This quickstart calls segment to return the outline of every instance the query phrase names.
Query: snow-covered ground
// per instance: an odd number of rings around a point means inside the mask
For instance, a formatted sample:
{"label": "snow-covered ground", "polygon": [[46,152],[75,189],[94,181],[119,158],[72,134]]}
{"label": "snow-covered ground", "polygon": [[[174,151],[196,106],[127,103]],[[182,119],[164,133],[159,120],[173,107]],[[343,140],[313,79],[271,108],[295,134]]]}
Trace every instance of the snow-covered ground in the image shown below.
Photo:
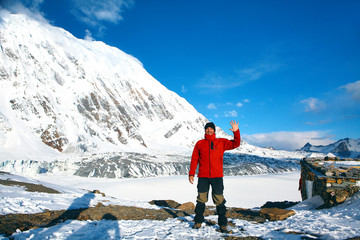
{"label": "snow-covered ground", "polygon": [[[0,174],[0,179],[7,179],[40,184],[57,189],[62,194],[52,194],[27,192],[21,187],[0,185],[0,196],[1,214],[16,213],[31,213],[40,212],[46,209],[69,209],[96,205],[99,201],[105,205],[115,204],[148,208],[159,208],[148,203],[148,201],[158,199],[172,199],[181,203],[190,201],[194,203],[196,195],[196,186],[189,183],[186,176],[178,176],[138,179],[110,179],[88,178],[57,174],[43,174],[30,177]],[[324,239],[346,239],[360,235],[360,192],[342,204],[332,209],[314,210],[312,205],[317,203],[316,198],[300,203],[292,208],[296,211],[295,215],[283,221],[267,222],[262,224],[234,219],[235,227],[229,227],[234,232],[232,236],[257,236],[266,239],[300,239],[305,236]],[[163,221],[148,220],[134,221],[125,220],[113,221],[108,220],[96,221],[82,221],[70,220],[49,228],[34,229],[22,232],[19,231],[11,236],[14,239],[220,239],[225,236],[216,231],[217,226],[204,226],[198,230],[191,229],[192,216],[182,221],[175,219],[170,219]],[[268,201],[300,201],[300,195],[297,189],[299,172],[282,174],[249,176],[225,177],[225,195],[228,207],[256,208]],[[89,194],[88,190],[97,189],[106,194],[105,198],[100,194]],[[211,216],[208,218],[216,221],[217,216]],[[301,234],[291,234],[287,232],[293,232]],[[209,205],[213,205],[210,199]]]}
{"label": "snow-covered ground", "polygon": [[[35,178],[40,181],[70,187],[75,186],[78,188],[92,190],[99,190],[109,196],[128,201],[141,201],[145,202],[162,199],[162,200],[171,199],[180,203],[191,202],[195,203],[197,192],[196,186],[197,182],[192,185],[189,182],[187,176],[166,176],[150,178],[128,179],[130,178],[120,179],[92,178],[84,178],[76,176],[66,177],[59,175],[37,175]],[[259,207],[268,201],[281,201],[285,200],[294,201],[301,201],[301,197],[298,191],[298,181],[300,176],[299,172],[293,173],[266,175],[257,175],[238,177],[240,176],[224,177],[224,184],[225,187],[224,194],[226,198],[228,207],[237,207],[250,208]]]}

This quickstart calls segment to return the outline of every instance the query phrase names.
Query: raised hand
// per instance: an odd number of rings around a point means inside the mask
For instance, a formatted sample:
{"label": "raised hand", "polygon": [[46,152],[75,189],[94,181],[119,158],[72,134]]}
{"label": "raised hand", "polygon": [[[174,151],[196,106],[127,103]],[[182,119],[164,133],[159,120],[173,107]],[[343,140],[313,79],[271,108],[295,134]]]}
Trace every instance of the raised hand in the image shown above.
{"label": "raised hand", "polygon": [[238,130],[239,129],[238,125],[240,124],[235,121],[231,121],[230,124],[232,127],[232,129],[228,129],[234,132]]}

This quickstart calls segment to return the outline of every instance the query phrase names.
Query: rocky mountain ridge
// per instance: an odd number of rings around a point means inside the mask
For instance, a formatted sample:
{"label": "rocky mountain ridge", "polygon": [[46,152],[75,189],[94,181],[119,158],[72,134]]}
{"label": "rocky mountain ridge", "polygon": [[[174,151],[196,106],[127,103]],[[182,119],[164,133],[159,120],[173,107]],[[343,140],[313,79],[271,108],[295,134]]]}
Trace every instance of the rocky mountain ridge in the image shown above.
{"label": "rocky mountain ridge", "polygon": [[302,151],[312,153],[318,153],[329,154],[329,153],[341,158],[360,158],[360,139],[356,139],[344,138],[346,139],[341,139],[334,143],[325,146],[319,145],[321,146],[316,146],[309,144],[311,143],[307,143],[298,151]]}
{"label": "rocky mountain ridge", "polygon": [[[0,162],[0,170],[14,174],[34,176],[38,174],[49,173],[66,172],[72,175],[84,177],[111,178],[138,178],[177,175],[188,175],[190,164],[190,157],[183,155],[152,155],[141,153],[129,153],[124,152],[120,153],[116,153],[96,154],[91,157],[79,157],[71,161],[67,160],[40,161],[32,160],[8,160]],[[253,155],[249,155],[225,153],[224,158],[224,176],[251,175],[288,172],[297,171],[301,168],[297,159],[277,159],[266,157],[260,157]]]}

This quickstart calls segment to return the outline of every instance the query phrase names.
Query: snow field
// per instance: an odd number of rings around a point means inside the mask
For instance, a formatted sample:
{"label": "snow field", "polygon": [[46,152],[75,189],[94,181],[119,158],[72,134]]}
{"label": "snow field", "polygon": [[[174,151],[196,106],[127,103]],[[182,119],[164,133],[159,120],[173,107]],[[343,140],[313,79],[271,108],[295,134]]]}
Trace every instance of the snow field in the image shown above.
{"label": "snow field", "polygon": [[[42,174],[29,177],[6,174],[0,174],[0,179],[8,179],[41,184],[57,189],[62,194],[33,193],[24,191],[23,187],[0,185],[0,196],[1,214],[16,213],[31,213],[40,212],[46,209],[70,209],[95,205],[101,201],[104,205],[113,204],[151,208],[159,208],[151,205],[147,202],[156,199],[172,199],[181,203],[190,201],[195,203],[196,191],[196,184],[192,185],[187,181],[187,176],[177,176],[139,179],[113,179],[85,178],[61,174]],[[346,239],[360,236],[360,192],[342,204],[330,209],[316,210],[312,207],[319,203],[318,199],[314,198],[300,203],[292,208],[296,211],[295,215],[283,221],[266,222],[261,224],[236,219],[232,220],[236,226],[228,228],[235,232],[231,235],[235,237],[256,236],[266,239],[290,239],[299,240],[305,237],[317,239]],[[11,238],[16,240],[29,239],[131,239],[222,239],[226,236],[217,231],[218,225],[210,226],[203,225],[199,230],[192,229],[193,221],[193,215],[184,218],[174,219],[168,219],[164,221],[144,220],[127,220],[112,221],[108,220],[94,221],[82,221],[70,220],[49,228],[32,229],[27,231],[14,233]],[[258,208],[267,201],[300,201],[300,195],[297,189],[299,172],[293,173],[230,177],[224,177],[225,195],[228,201],[228,206],[246,208]],[[88,190],[98,189],[106,194],[105,198],[100,194],[89,194]],[[217,221],[217,215],[205,217],[210,220]],[[0,235],[0,239],[8,239],[5,237]],[[210,198],[208,205],[213,205]],[[288,234],[293,232],[298,234]]]}

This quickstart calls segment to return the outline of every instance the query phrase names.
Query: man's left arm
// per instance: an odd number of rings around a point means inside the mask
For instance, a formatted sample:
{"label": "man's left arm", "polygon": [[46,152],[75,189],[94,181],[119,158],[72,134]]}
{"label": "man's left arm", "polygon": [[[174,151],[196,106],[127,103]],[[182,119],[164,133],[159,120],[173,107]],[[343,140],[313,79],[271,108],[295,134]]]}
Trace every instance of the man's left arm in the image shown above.
{"label": "man's left arm", "polygon": [[232,140],[228,140],[228,144],[227,142],[225,149],[228,150],[234,149],[240,146],[241,139],[240,134],[239,128],[238,125],[240,124],[235,121],[231,121],[230,124],[232,127],[232,128],[228,130],[230,130],[232,131],[234,135],[234,139]]}

